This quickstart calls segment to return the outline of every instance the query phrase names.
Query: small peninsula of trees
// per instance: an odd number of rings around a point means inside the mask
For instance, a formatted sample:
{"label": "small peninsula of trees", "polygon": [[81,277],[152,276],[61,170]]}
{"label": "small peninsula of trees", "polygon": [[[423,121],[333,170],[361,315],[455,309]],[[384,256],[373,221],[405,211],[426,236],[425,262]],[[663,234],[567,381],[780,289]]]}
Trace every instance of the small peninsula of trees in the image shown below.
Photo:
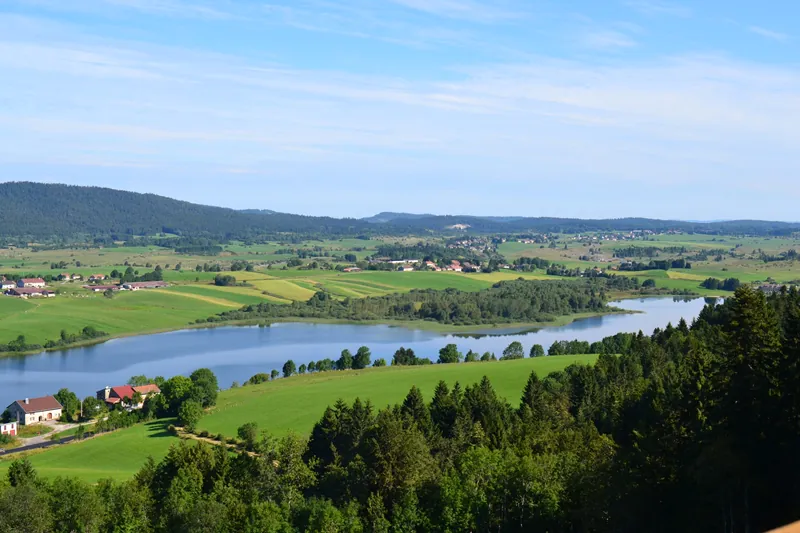
{"label": "small peninsula of trees", "polygon": [[329,318],[349,320],[429,320],[449,324],[473,324],[552,321],[556,317],[579,313],[611,311],[606,304],[604,281],[547,281],[513,280],[499,283],[490,288],[476,292],[466,292],[455,289],[437,290],[414,290],[408,293],[353,299],[338,300],[324,291],[317,292],[307,301],[283,305],[266,302],[223,313],[198,322],[214,322],[232,320],[247,320],[296,317],[301,318]]}
{"label": "small peninsula of trees", "polygon": [[701,283],[701,286],[707,289],[713,290],[736,291],[741,285],[740,279],[730,278],[722,280],[715,278],[708,278]]}

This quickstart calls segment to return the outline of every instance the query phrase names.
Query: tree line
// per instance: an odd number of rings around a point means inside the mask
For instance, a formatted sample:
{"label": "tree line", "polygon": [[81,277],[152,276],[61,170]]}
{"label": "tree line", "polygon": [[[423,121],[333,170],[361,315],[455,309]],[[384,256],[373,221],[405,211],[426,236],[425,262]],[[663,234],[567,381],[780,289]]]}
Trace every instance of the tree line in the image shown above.
{"label": "tree line", "polygon": [[349,320],[429,320],[449,324],[473,324],[552,321],[556,317],[580,313],[609,311],[605,298],[605,285],[588,282],[575,282],[517,280],[498,283],[490,288],[475,292],[466,292],[455,289],[437,290],[415,290],[405,293],[355,299],[337,299],[325,291],[316,292],[308,301],[283,305],[266,302],[246,306],[239,310],[228,311],[198,322],[210,322],[280,318],[327,318]]}
{"label": "tree line", "polygon": [[36,343],[29,343],[25,335],[19,335],[16,339],[4,344],[0,343],[0,353],[14,352],[18,353],[23,352],[31,352],[61,348],[71,346],[83,342],[104,338],[110,335],[106,332],[98,330],[92,326],[86,326],[77,333],[69,333],[65,330],[61,330],[59,338],[55,339],[47,340],[44,345]]}
{"label": "tree line", "polygon": [[707,289],[713,290],[736,291],[741,285],[740,279],[734,278],[729,278],[722,280],[711,277],[713,278],[708,278],[701,283],[701,286]]}

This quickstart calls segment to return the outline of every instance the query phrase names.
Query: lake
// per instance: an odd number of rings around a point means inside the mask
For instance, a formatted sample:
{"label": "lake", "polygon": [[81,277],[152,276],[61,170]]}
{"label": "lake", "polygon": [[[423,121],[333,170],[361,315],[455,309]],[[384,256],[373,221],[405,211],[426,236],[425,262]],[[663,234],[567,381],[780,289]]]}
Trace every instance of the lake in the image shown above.
{"label": "lake", "polygon": [[464,354],[471,349],[479,353],[491,351],[499,357],[505,347],[515,340],[522,342],[527,354],[533,344],[542,344],[546,350],[554,341],[578,339],[593,342],[620,332],[643,332],[650,335],[656,327],[664,327],[669,321],[674,325],[683,317],[688,323],[699,314],[705,304],[703,299],[683,300],[670,297],[627,300],[610,304],[639,313],[609,315],[579,320],[568,325],[506,335],[460,336],[381,325],[361,325],[282,323],[266,327],[227,327],[188,330],[111,340],[94,346],[27,356],[0,358],[0,406],[5,406],[18,399],[52,394],[65,386],[83,398],[106,386],[123,385],[132,375],[162,376],[187,375],[197,368],[208,367],[217,375],[221,387],[228,388],[234,381],[243,382],[256,373],[280,369],[286,360],[291,359],[298,365],[325,358],[337,359],[342,349],[349,348],[353,353],[363,344],[371,349],[373,361],[381,356],[389,362],[398,347],[412,348],[417,355],[436,361],[439,349],[450,343],[456,343]]}

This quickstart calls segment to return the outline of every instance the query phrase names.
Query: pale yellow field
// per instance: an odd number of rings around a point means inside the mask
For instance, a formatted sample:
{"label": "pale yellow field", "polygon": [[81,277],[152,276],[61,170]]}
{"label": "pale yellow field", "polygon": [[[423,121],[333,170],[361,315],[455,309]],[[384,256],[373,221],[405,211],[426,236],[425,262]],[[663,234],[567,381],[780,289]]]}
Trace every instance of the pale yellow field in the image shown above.
{"label": "pale yellow field", "polygon": [[276,279],[272,280],[263,280],[248,281],[254,286],[261,291],[265,292],[269,295],[290,300],[303,301],[308,300],[316,292],[309,289],[304,288],[290,281]]}

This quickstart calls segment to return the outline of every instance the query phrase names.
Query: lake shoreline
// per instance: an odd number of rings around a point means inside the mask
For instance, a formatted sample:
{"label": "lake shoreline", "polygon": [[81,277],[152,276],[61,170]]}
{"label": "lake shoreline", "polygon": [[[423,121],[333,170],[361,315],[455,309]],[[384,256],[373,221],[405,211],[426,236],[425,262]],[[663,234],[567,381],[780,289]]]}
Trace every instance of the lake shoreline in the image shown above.
{"label": "lake shoreline", "polygon": [[177,327],[123,333],[79,342],[70,345],[31,351],[17,352],[0,352],[0,358],[19,358],[46,353],[62,352],[104,344],[112,340],[199,329],[213,329],[229,327],[251,327],[260,326],[269,327],[274,324],[296,323],[301,324],[327,324],[377,326],[382,325],[410,330],[431,332],[443,335],[505,335],[536,331],[543,328],[564,326],[580,320],[615,314],[630,314],[639,312],[615,308],[610,308],[605,312],[582,313],[560,316],[551,321],[527,323],[523,322],[480,324],[461,326],[425,320],[357,320],[290,317],[269,320],[255,319],[189,324]]}

